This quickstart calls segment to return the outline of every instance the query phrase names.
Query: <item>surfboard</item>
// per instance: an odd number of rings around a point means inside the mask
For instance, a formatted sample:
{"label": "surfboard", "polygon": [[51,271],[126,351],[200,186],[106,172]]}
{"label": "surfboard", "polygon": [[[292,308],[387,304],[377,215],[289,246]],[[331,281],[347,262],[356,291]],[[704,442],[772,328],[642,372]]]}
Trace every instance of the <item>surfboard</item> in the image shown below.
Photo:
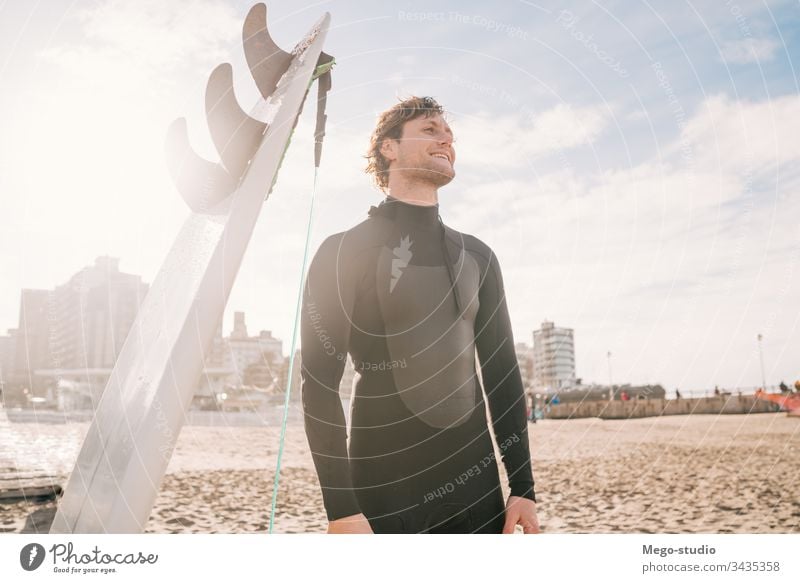
{"label": "surfboard", "polygon": [[202,371],[204,356],[208,352],[264,201],[270,192],[310,85],[317,76],[324,42],[331,18],[327,12],[290,53],[279,50],[267,33],[265,5],[254,5],[244,22],[243,39],[248,64],[264,99],[255,107],[260,113],[271,112],[268,120],[258,120],[243,113],[234,99],[230,66],[219,66],[211,76],[206,93],[206,106],[211,134],[222,161],[216,164],[196,155],[187,141],[185,120],[177,120],[168,132],[168,155],[177,187],[192,211],[182,227],[139,310],[105,388],[58,507],[50,533],[138,533],[144,530]]}

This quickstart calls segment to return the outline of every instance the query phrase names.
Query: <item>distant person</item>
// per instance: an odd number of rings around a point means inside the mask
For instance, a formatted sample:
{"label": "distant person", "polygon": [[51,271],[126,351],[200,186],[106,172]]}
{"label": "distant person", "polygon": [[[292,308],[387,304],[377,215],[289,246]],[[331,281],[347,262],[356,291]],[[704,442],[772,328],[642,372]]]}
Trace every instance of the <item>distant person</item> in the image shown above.
{"label": "distant person", "polygon": [[680,391],[676,388],[675,393],[676,399],[681,399],[681,395]]}
{"label": "distant person", "polygon": [[784,382],[783,380],[782,380],[779,385],[779,386],[781,393],[785,393],[790,392],[789,388],[788,387]]}
{"label": "distant person", "polygon": [[715,396],[720,396],[721,394],[721,392],[718,386],[715,386],[714,393]]}
{"label": "distant person", "polygon": [[626,401],[630,400],[630,397],[627,391],[623,390],[621,393],[620,397],[622,401]]}
{"label": "distant person", "polygon": [[534,424],[536,421],[534,414],[534,398],[532,394],[529,394],[526,400],[526,416],[529,422],[532,421]]}
{"label": "distant person", "polygon": [[800,380],[797,380],[794,385],[796,393],[800,393]]}
{"label": "distant person", "polygon": [[536,415],[536,406],[532,404],[531,405],[528,409],[528,421],[533,423],[535,424],[537,420]]}

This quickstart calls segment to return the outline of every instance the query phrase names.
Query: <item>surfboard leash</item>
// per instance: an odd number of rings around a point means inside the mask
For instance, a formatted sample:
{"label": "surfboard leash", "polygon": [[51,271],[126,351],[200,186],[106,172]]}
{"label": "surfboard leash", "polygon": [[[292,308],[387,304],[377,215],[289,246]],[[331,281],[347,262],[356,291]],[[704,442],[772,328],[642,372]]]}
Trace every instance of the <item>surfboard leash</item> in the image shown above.
{"label": "surfboard leash", "polygon": [[309,89],[315,80],[318,80],[317,114],[315,132],[315,147],[314,151],[315,163],[314,174],[301,270],[293,326],[283,413],[271,503],[268,534],[272,534],[273,531],[282,460],[292,385],[297,340],[303,291],[308,260],[310,237],[312,226],[320,163],[327,116],[325,112],[326,108],[327,94],[331,87],[331,70],[335,62],[334,58],[323,53],[309,84]]}

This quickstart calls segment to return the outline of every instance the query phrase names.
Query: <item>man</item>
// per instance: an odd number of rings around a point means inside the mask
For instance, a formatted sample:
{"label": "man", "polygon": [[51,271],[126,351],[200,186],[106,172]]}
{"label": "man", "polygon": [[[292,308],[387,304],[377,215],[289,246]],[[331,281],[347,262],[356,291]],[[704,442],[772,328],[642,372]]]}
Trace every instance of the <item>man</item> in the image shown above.
{"label": "man", "polygon": [[[450,532],[513,533],[519,523],[525,533],[539,533],[528,442],[524,395],[497,258],[481,240],[446,227],[439,217],[437,190],[455,177],[453,137],[440,105],[431,98],[412,97],[383,112],[372,137],[367,170],[388,196],[378,207],[371,207],[368,218],[349,230],[326,238],[312,261],[304,291],[302,318],[302,388],[306,431],[321,486],[330,533],[427,533]],[[344,414],[338,390],[348,352],[352,357],[357,375],[353,394],[349,448]],[[496,440],[509,480],[510,498],[504,502],[475,359],[476,349]]]}

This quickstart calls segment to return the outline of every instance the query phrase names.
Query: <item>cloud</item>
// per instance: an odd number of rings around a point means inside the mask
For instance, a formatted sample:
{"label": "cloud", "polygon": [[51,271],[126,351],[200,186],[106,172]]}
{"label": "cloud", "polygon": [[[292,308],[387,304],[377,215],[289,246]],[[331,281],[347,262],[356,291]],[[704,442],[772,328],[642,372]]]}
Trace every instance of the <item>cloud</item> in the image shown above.
{"label": "cloud", "polygon": [[741,174],[772,172],[779,166],[800,160],[800,150],[797,146],[797,137],[800,133],[800,97],[793,94],[756,102],[744,100],[737,101],[725,96],[715,96],[705,100],[683,129],[683,136],[691,146],[698,166],[718,168],[722,171]]}
{"label": "cloud", "polygon": [[[514,176],[464,184],[453,199],[451,225],[477,235],[494,249],[501,261],[517,338],[530,343],[530,331],[546,318],[576,329],[578,375],[588,380],[605,380],[605,351],[613,350],[621,378],[635,382],[662,382],[672,386],[748,386],[758,362],[750,357],[750,342],[757,331],[769,330],[776,353],[800,339],[796,325],[800,282],[800,249],[794,224],[800,213],[800,199],[791,195],[800,184],[796,167],[800,152],[792,146],[797,136],[800,104],[795,96],[756,102],[718,96],[705,99],[687,121],[684,133],[662,149],[675,151],[678,143],[688,140],[693,156],[687,160],[678,155],[648,160],[627,168],[609,168],[591,173],[566,168],[532,177]],[[775,366],[789,367],[786,358]]]}
{"label": "cloud", "polygon": [[590,144],[599,137],[608,124],[608,113],[602,106],[575,107],[564,104],[560,104],[541,113],[523,110],[515,114],[493,115],[484,114],[456,119],[452,123],[457,141],[456,146],[459,164],[466,167],[479,167],[483,166],[509,168],[527,164],[532,158],[544,154]]}
{"label": "cloud", "polygon": [[[451,226],[478,235],[500,255],[517,338],[530,342],[530,331],[546,317],[576,329],[579,377],[602,381],[606,375],[606,350],[614,352],[615,379],[700,386],[754,379],[751,346],[755,331],[764,332],[767,374],[785,348],[782,371],[796,370],[789,358],[798,342],[798,245],[796,219],[800,212],[797,136],[800,132],[800,108],[794,95],[756,102],[716,96],[693,105],[700,91],[682,93],[688,119],[679,137],[653,119],[662,158],[634,152],[635,165],[624,167],[627,150],[609,130],[612,112],[604,104],[532,106],[553,95],[540,88],[549,85],[575,104],[588,102],[588,88],[572,84],[562,62],[536,57],[542,83],[514,75],[507,80],[493,68],[475,87],[454,80],[453,112],[475,111],[475,99],[504,113],[454,114],[458,178],[442,192],[442,215]],[[193,144],[208,158],[216,157],[206,127],[202,93],[207,75],[220,60],[233,60],[238,97],[248,110],[244,84],[253,85],[245,66],[237,62],[243,8],[232,3],[201,0],[126,3],[110,0],[78,13],[81,20],[64,23],[65,33],[43,55],[59,70],[38,76],[42,86],[27,85],[12,119],[5,121],[0,143],[9,172],[0,178],[6,192],[14,193],[13,241],[22,251],[3,273],[26,273],[25,285],[52,285],[100,252],[120,255],[128,269],[151,281],[187,212],[164,171],[163,140],[167,125],[177,115],[187,115]],[[262,321],[288,342],[302,261],[312,182],[313,92],[241,269],[228,309],[246,309],[250,322]],[[330,118],[316,202],[312,248],[324,235],[362,220],[369,205],[380,199],[363,173],[363,153],[374,121],[368,95],[357,85],[360,100],[341,90],[343,79],[361,79],[364,68],[343,58],[329,103]],[[766,40],[725,44],[727,62],[753,62],[775,57],[778,49]],[[406,50],[396,58],[401,67],[420,64],[465,73],[476,59],[452,60],[444,54],[416,58]],[[510,62],[531,63],[531,47],[493,36],[498,51],[517,50]],[[618,111],[622,132],[645,132],[645,113]],[[357,47],[332,34],[336,55],[357,54]],[[624,102],[625,86],[613,83],[604,94],[613,102]],[[17,294],[20,278],[7,280]],[[652,32],[653,46],[667,46]],[[688,48],[691,58],[710,58]],[[722,82],[709,73],[702,82]],[[509,101],[504,95],[534,95]],[[684,142],[692,156],[681,157]],[[639,36],[650,29],[633,26]]]}
{"label": "cloud", "polygon": [[555,107],[542,113],[534,118],[531,137],[534,144],[532,148],[535,153],[542,151],[570,148],[579,145],[590,143],[596,139],[607,123],[607,114],[601,107],[594,107],[574,108],[565,104],[560,104]]}
{"label": "cloud", "polygon": [[763,38],[757,39],[749,37],[735,41],[728,41],[723,44],[721,49],[723,60],[728,63],[735,64],[745,64],[765,62],[772,59],[779,45],[776,41],[770,38]]}
{"label": "cloud", "polygon": [[107,0],[77,14],[83,25],[84,38],[80,44],[62,46],[45,50],[45,56],[73,70],[87,69],[84,59],[103,57],[109,66],[117,59],[128,64],[133,63],[156,74],[166,69],[184,67],[193,62],[207,63],[224,59],[241,33],[241,17],[229,4],[216,0],[180,0],[169,2],[154,0],[143,0],[133,3],[120,0]]}
{"label": "cloud", "polygon": [[[34,264],[58,281],[85,260],[102,253],[123,256],[128,265],[142,261],[135,269],[150,282],[187,212],[167,175],[164,152],[165,129],[175,116],[183,114],[190,118],[190,131],[205,130],[202,94],[203,77],[238,41],[242,19],[229,4],[221,1],[191,0],[165,3],[148,0],[134,3],[113,0],[82,4],[63,25],[64,34],[37,55],[31,64],[42,71],[17,91],[20,106],[3,123],[0,151],[11,172],[7,173],[5,185],[21,208],[21,213],[6,214],[0,225],[4,230],[10,224],[26,231],[20,244],[27,263]],[[49,265],[58,265],[58,276]],[[69,240],[71,245],[53,244]]]}

